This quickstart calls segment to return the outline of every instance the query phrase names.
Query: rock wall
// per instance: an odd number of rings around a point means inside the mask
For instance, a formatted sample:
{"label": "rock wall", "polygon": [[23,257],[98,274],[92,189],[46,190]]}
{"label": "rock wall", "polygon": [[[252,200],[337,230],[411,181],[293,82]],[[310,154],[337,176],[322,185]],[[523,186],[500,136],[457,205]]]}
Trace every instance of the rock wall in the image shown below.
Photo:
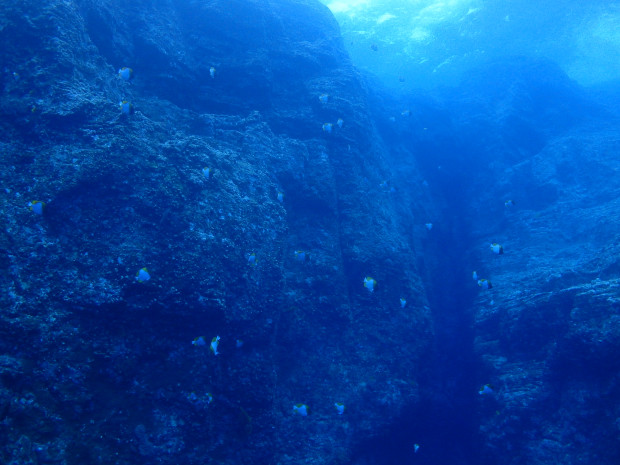
{"label": "rock wall", "polygon": [[[391,190],[392,171],[385,147],[371,120],[365,87],[343,51],[337,26],[327,9],[315,1],[105,2],[8,1],[0,14],[3,66],[0,128],[2,136],[0,274],[2,285],[0,339],[0,460],[4,463],[253,463],[346,463],[357,445],[389,423],[404,407],[420,401],[420,383],[428,376],[433,328],[419,266],[424,229],[416,215],[431,202],[423,191]],[[306,417],[292,415],[295,403],[307,403],[311,413]],[[120,67],[133,67],[134,77],[127,82],[116,75]],[[361,284],[366,275],[378,280],[373,294]],[[216,357],[207,346],[214,336],[221,337]],[[139,283],[136,272],[146,266],[151,279]],[[46,203],[41,215],[28,208],[33,201]],[[336,415],[334,401],[346,404],[346,415]],[[124,115],[118,105],[130,101],[134,110]],[[330,135],[321,129],[328,121],[334,125]],[[295,250],[308,252],[305,260],[296,259]],[[203,335],[206,347],[191,344]]]}
{"label": "rock wall", "polygon": [[[343,50],[337,25],[326,8],[312,0],[186,2],[52,1],[8,1],[0,16],[2,51],[0,245],[0,461],[4,463],[317,463],[400,463],[411,459],[413,443],[420,442],[419,463],[617,463],[619,404],[618,233],[618,113],[610,101],[615,89],[588,94],[550,63],[521,59],[499,61],[472,73],[458,88],[397,98],[384,93],[372,78],[359,76]],[[474,270],[494,286],[483,291],[470,276]],[[130,81],[119,78],[116,71],[126,65],[135,71]],[[361,284],[367,275],[379,282],[372,294]],[[309,405],[308,417],[292,413],[298,402]],[[135,274],[146,266],[151,279],[138,283]],[[118,102],[131,102],[134,111],[123,115]],[[221,337],[216,356],[208,348],[215,336]],[[480,396],[477,389],[488,382],[494,393]],[[492,254],[490,243],[502,244],[503,255]],[[337,415],[333,403],[344,402],[345,414]],[[33,201],[46,202],[40,216]]]}
{"label": "rock wall", "polygon": [[[474,305],[476,336],[475,348],[483,362],[487,377],[497,388],[496,398],[481,404],[481,433],[486,437],[487,455],[504,463],[614,463],[620,459],[618,419],[620,412],[620,365],[616,354],[620,353],[620,315],[618,277],[619,229],[615,221],[620,185],[613,174],[620,168],[617,117],[547,63],[517,63],[503,69],[506,77],[515,69],[514,77],[501,85],[504,97],[489,101],[492,124],[503,127],[501,138],[493,137],[492,150],[481,148],[488,156],[488,178],[479,177],[472,190],[472,208],[477,212],[472,227],[471,259],[493,280],[494,288],[488,293],[481,293]],[[502,243],[505,254],[497,256],[488,251],[490,242]],[[514,199],[514,207],[505,207],[504,200]],[[523,141],[539,140],[535,146],[524,145]],[[520,451],[506,457],[502,450]]]}
{"label": "rock wall", "polygon": [[[436,201],[436,230],[442,232],[442,242],[428,245],[444,258],[431,258],[429,295],[435,311],[437,340],[445,333],[463,336],[457,352],[467,355],[461,369],[452,364],[453,376],[462,376],[462,383],[451,390],[451,396],[461,399],[462,406],[475,418],[472,463],[539,464],[616,463],[620,457],[617,439],[620,390],[618,254],[620,230],[616,221],[620,188],[618,177],[618,112],[600,97],[614,94],[608,90],[601,93],[581,89],[554,64],[523,58],[499,60],[473,72],[457,88],[397,101],[386,98],[377,117],[382,133],[414,155]],[[493,284],[491,290],[480,289],[472,278],[473,271]],[[467,394],[489,383],[494,392],[474,399]],[[435,296],[453,282],[459,297]],[[387,119],[407,107],[413,109],[409,118]],[[494,254],[489,245],[502,244],[504,254]]]}

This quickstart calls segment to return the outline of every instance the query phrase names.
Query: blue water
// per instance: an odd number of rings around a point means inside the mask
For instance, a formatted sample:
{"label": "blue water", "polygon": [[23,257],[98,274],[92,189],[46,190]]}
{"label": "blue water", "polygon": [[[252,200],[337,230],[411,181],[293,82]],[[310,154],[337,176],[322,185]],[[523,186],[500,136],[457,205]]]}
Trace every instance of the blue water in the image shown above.
{"label": "blue water", "polygon": [[503,1],[499,0],[321,0],[332,10],[340,25],[345,44],[355,64],[379,77],[386,86],[405,91],[417,88],[430,88],[447,84],[456,84],[466,71],[486,61],[508,56],[523,56],[548,59],[556,63],[573,79],[587,87],[620,78],[620,7],[619,2],[569,0],[537,2],[530,0]]}

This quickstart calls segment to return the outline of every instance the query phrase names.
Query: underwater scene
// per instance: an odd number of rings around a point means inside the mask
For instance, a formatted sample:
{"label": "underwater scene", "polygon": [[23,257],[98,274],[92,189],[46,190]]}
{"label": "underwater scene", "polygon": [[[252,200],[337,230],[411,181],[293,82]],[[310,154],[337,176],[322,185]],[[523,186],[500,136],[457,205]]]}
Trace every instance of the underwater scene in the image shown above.
{"label": "underwater scene", "polygon": [[0,465],[615,465],[620,463],[620,1],[555,0],[0,0]]}

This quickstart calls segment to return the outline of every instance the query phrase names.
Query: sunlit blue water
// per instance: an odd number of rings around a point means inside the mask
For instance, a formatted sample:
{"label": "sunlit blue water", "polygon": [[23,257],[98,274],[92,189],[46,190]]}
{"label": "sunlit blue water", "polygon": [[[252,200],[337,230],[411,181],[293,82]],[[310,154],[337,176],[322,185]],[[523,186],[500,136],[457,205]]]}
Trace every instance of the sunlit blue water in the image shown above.
{"label": "sunlit blue water", "polygon": [[332,11],[340,24],[345,43],[356,65],[380,77],[386,85],[405,90],[418,87],[433,87],[444,84],[455,84],[466,70],[486,60],[515,55],[550,59],[560,65],[567,74],[581,84],[588,86],[620,78],[620,3],[608,1],[557,0],[540,2],[529,0],[322,0]]}

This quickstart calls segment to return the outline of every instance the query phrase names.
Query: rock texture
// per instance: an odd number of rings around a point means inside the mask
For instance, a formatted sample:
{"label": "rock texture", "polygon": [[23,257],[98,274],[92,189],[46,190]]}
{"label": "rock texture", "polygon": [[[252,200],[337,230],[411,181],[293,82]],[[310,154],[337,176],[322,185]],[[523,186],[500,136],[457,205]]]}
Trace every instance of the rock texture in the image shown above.
{"label": "rock texture", "polygon": [[[523,58],[497,62],[473,72],[458,88],[395,98],[355,71],[343,50],[338,28],[329,11],[314,0],[186,2],[55,1],[8,1],[0,14],[2,48],[0,255],[0,462],[10,464],[146,463],[353,464],[380,463],[609,464],[619,462],[620,362],[618,183],[618,114],[610,99],[619,94],[613,86],[592,95],[577,86],[552,64]],[[474,270],[494,286],[483,291],[470,276]],[[123,65],[135,69],[129,82],[116,75]],[[379,282],[372,294],[361,284],[367,275]],[[292,413],[298,402],[309,405],[308,417]],[[41,216],[28,207],[32,201],[46,202]],[[146,266],[150,280],[138,283],[135,274]],[[118,102],[132,102],[132,114],[122,114]],[[208,348],[215,336],[221,337],[216,356]],[[479,387],[491,383],[494,394],[478,395]],[[492,254],[490,243],[502,244],[503,255]],[[335,401],[347,405],[342,417],[334,409]]]}
{"label": "rock texture", "polygon": [[[497,385],[497,399],[481,405],[481,431],[487,438],[488,454],[495,460],[506,450],[520,451],[502,459],[502,463],[614,463],[620,459],[620,448],[617,443],[620,393],[620,289],[618,279],[620,232],[615,220],[618,211],[620,186],[614,174],[618,171],[619,136],[616,117],[592,101],[585,92],[547,64],[516,63],[517,75],[502,85],[504,97],[489,101],[494,123],[504,127],[502,140],[491,138],[492,151],[487,149],[491,177],[473,184],[474,192],[480,192],[473,206],[478,213],[472,228],[471,257],[495,285],[489,294],[482,293],[475,303],[476,349],[482,359],[489,380]],[[505,253],[499,257],[489,252],[488,243],[502,243]],[[503,201],[513,198],[515,206],[506,208]],[[536,141],[535,146],[519,142]]]}
{"label": "rock texture", "polygon": [[[393,179],[385,148],[371,120],[365,88],[343,51],[338,29],[328,10],[316,1],[104,2],[8,1],[0,14],[3,66],[0,128],[2,135],[0,277],[2,283],[0,339],[0,462],[9,464],[44,463],[347,463],[357,445],[389,423],[404,407],[420,402],[419,384],[428,376],[433,326],[419,268],[423,228],[415,216],[430,202],[420,193],[391,191],[383,181]],[[191,343],[197,336],[222,337],[218,355]],[[312,413],[307,417],[292,415],[296,403],[307,403]],[[118,78],[117,69],[126,65],[135,71],[131,82]],[[372,294],[361,285],[366,275],[380,283]],[[42,216],[27,208],[31,201],[46,202]],[[146,266],[152,279],[138,283],[135,273]],[[121,114],[119,102],[125,100],[134,105],[132,114]],[[336,415],[334,401],[346,403],[346,415]],[[309,252],[305,262],[295,259],[296,249]],[[334,124],[331,135],[321,130],[326,121]],[[318,98],[329,93],[327,104]]]}
{"label": "rock texture", "polygon": [[[442,296],[434,307],[436,316],[446,315],[437,326],[438,339],[451,321],[461,326],[449,334],[463,334],[459,352],[469,361],[464,370],[473,376],[463,379],[462,389],[477,379],[476,389],[490,382],[495,393],[478,396],[472,416],[476,417],[478,458],[471,463],[532,464],[616,463],[620,458],[618,443],[620,398],[620,322],[618,260],[620,231],[616,220],[619,207],[618,154],[620,149],[617,111],[567,78],[554,64],[524,58],[494,62],[472,73],[459,87],[429,96],[416,95],[404,102],[387,98],[377,104],[385,107],[376,117],[384,135],[414,154],[438,206],[436,227],[446,234],[441,242],[459,250],[448,252],[449,263],[435,263],[446,274],[434,276],[443,284],[453,270],[459,301]],[[480,289],[471,277],[474,270],[494,285],[490,290]],[[493,254],[491,243],[503,245],[503,255]],[[398,117],[403,108],[412,108],[411,117]],[[428,295],[437,295],[431,284]]]}

